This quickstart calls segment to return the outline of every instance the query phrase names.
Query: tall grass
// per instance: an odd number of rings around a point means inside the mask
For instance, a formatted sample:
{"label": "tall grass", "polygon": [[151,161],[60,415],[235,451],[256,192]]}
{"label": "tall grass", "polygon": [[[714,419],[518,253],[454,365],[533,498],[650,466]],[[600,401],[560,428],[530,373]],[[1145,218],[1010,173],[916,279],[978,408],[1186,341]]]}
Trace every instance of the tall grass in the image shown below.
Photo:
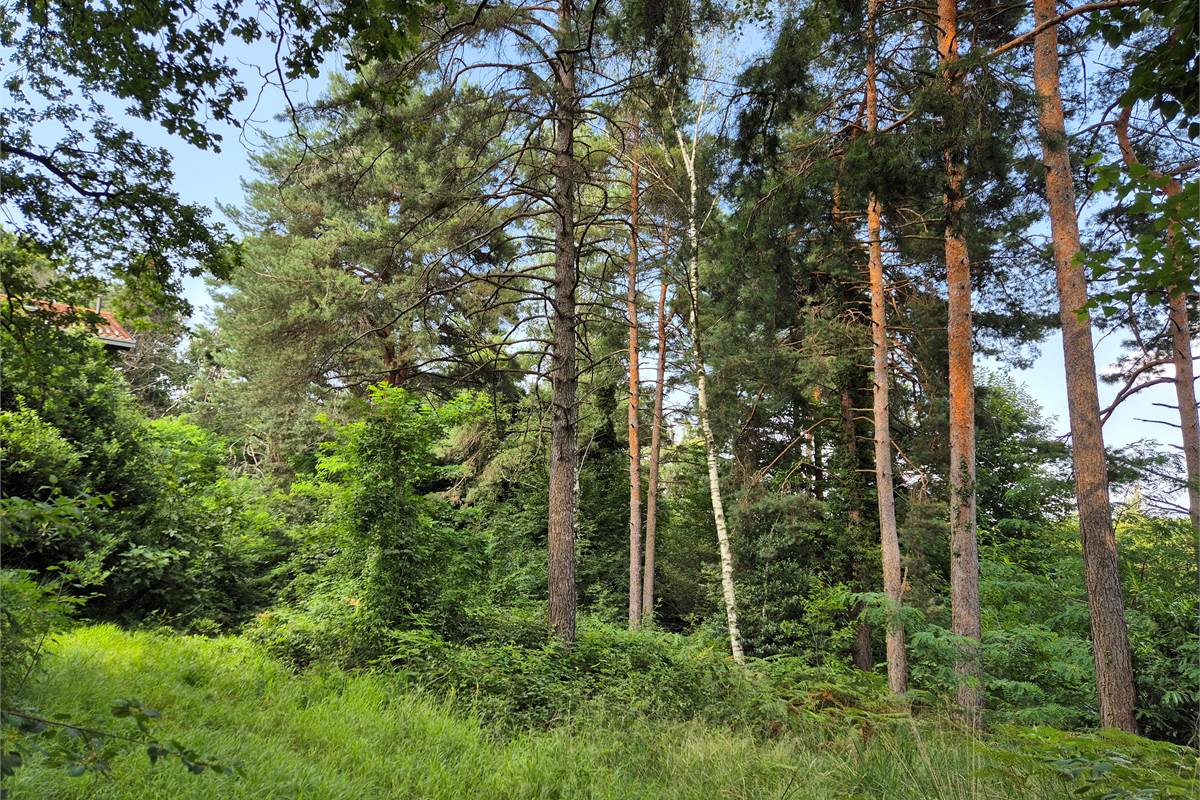
{"label": "tall grass", "polygon": [[36,762],[21,769],[8,785],[10,798],[147,798],[264,798],[361,800],[365,798],[692,798],[801,799],[813,798],[1019,798],[1033,800],[1065,797],[1071,788],[1051,773],[1021,787],[986,766],[979,745],[948,728],[906,722],[884,726],[821,726],[768,740],[697,722],[659,722],[631,716],[566,720],[554,728],[503,736],[458,710],[463,705],[410,690],[394,676],[318,669],[295,675],[246,639],[163,636],[96,625],[65,634],[29,702],[45,715],[68,714],[74,721],[114,728],[104,713],[114,699],[132,696],[163,712],[155,731],[225,763],[240,764],[242,775],[190,774],[177,762],[150,764],[144,751],[132,750],[114,760],[111,775],[74,778]]}

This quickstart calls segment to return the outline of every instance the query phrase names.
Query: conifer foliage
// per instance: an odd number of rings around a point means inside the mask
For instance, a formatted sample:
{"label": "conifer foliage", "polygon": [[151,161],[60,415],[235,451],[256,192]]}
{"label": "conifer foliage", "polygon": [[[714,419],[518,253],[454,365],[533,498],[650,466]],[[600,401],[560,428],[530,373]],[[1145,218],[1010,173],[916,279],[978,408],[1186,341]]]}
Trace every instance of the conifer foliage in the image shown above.
{"label": "conifer foliage", "polygon": [[[71,617],[231,638],[292,669],[379,671],[460,702],[507,735],[601,710],[727,726],[765,738],[852,719],[862,743],[917,707],[946,712],[966,737],[992,737],[998,723],[1104,728],[1196,746],[1199,661],[1195,542],[1200,532],[1200,431],[1194,382],[1200,133],[1194,4],[1172,0],[1106,0],[1063,10],[1050,0],[1011,5],[976,0],[743,3],[631,0],[436,2],[16,2],[0,10],[0,46],[12,61],[0,134],[0,345],[5,353],[0,415],[4,776],[35,758],[76,771],[107,771],[117,755],[99,729],[34,713],[47,646]],[[253,153],[242,201],[224,208],[227,224],[180,196],[167,150],[135,135],[151,124],[184,145],[216,151],[256,90],[284,105],[287,130]],[[1031,781],[1025,744],[1097,796],[1149,796],[1133,763],[1042,731],[989,750],[1009,778]],[[148,736],[149,708],[128,697],[117,703],[152,749],[201,772],[225,765]],[[1006,373],[1036,363],[1041,384],[1066,387],[1066,420],[1047,420],[1034,393]],[[1114,449],[1113,426],[1144,404],[1165,413],[1136,422],[1159,436]],[[212,314],[189,318],[182,279],[206,276]],[[116,314],[133,333],[131,350],[101,330]],[[1061,338],[1061,375],[1035,358]],[[288,89],[304,75],[322,87],[302,101]]]}

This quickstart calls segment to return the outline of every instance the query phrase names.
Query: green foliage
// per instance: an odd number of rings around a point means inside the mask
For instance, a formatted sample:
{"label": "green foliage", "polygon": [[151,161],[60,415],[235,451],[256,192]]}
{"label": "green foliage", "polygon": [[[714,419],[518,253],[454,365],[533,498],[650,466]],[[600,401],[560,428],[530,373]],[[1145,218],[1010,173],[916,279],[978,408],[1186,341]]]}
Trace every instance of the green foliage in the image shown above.
{"label": "green foliage", "polygon": [[31,572],[0,568],[0,684],[8,698],[20,691],[39,667],[55,635],[67,627],[70,615],[79,600],[63,594],[55,583],[38,583]]}
{"label": "green foliage", "polygon": [[481,578],[476,570],[481,543],[452,528],[446,503],[428,490],[455,477],[456,467],[439,467],[435,457],[449,428],[468,425],[488,412],[488,403],[481,395],[467,394],[436,408],[395,387],[374,386],[357,422],[334,426],[333,438],[322,449],[313,478],[296,482],[290,493],[300,499],[319,499],[305,525],[292,534],[299,546],[288,567],[295,577],[283,592],[283,604],[258,616],[257,633],[299,665],[330,657],[342,664],[363,666],[379,656],[398,629],[430,627],[444,631],[459,625],[465,591]]}
{"label": "green foliage", "polygon": [[633,633],[615,625],[585,618],[576,643],[568,648],[548,634],[541,607],[524,612],[483,611],[474,615],[471,635],[461,645],[434,639],[408,639],[382,658],[380,664],[396,667],[418,685],[449,693],[489,724],[508,730],[548,727],[574,717],[611,715],[666,720],[699,720],[740,729],[759,730],[787,725],[786,708],[759,683],[730,662],[720,640],[697,640],[670,634],[646,632]]}
{"label": "green foliage", "polygon": [[218,125],[241,125],[236,105],[260,87],[247,84],[227,47],[234,42],[262,44],[276,56],[270,65],[282,80],[315,75],[330,52],[353,39],[351,65],[402,53],[412,44],[421,11],[444,4],[416,0],[383,4],[350,0],[318,9],[293,0],[267,6],[252,0],[219,0],[203,8],[178,0],[101,3],[20,1],[0,10],[0,45],[16,68],[3,85],[5,104],[0,178],[12,207],[11,224],[34,250],[70,260],[78,273],[125,275],[145,280],[163,302],[187,307],[180,295],[179,276],[206,272],[225,276],[241,257],[224,227],[211,223],[208,208],[182,202],[173,188],[170,157],[164,149],[146,145],[120,117],[106,110],[114,97],[130,116],[146,119],[197,148],[219,149]]}
{"label": "green foliage", "polygon": [[[128,751],[111,760],[111,781],[85,782],[31,760],[7,783],[13,799],[48,796],[113,800],[148,796],[248,798],[305,796],[350,798],[394,795],[446,799],[468,796],[513,798],[582,797],[611,800],[637,795],[672,800],[719,797],[894,798],[920,800],[981,796],[1005,800],[1058,800],[1082,785],[1053,762],[1120,751],[1134,761],[1134,775],[1109,774],[1106,786],[1133,792],[1150,784],[1196,786],[1179,768],[1189,755],[1132,737],[1065,735],[1040,729],[1038,736],[1054,739],[1053,749],[1028,747],[1016,734],[1003,731],[980,741],[931,722],[823,714],[819,720],[802,713],[788,730],[771,731],[767,738],[702,722],[671,722],[618,712],[616,717],[580,715],[557,721],[554,729],[513,732],[499,738],[477,719],[426,693],[415,692],[404,675],[347,673],[327,668],[296,675],[242,639],[159,636],[95,626],[70,634],[43,687],[46,706],[70,713],[103,706],[101,696],[127,696],[140,687],[146,702],[164,713],[154,724],[166,739],[184,733],[220,763],[241,762],[240,777],[191,776],[184,769],[154,768],[141,752]],[[828,709],[877,689],[853,690],[839,679],[839,689],[804,697],[803,705]],[[625,658],[655,652],[654,637],[634,646],[635,635],[613,632],[603,638]],[[790,661],[762,668],[777,671],[777,684],[803,678],[818,686],[822,679]]]}
{"label": "green foliage", "polygon": [[1197,789],[1197,768],[1199,764],[1195,751],[1161,742],[1155,742],[1112,729],[1106,729],[1090,736],[1080,736],[1048,728],[1004,728],[1005,739],[990,745],[987,752],[994,764],[990,769],[1012,780],[1015,786],[1035,788],[1045,780],[1043,768],[1047,766],[1068,779],[1073,789],[1073,796],[1098,800],[1182,800],[1194,796]]}
{"label": "green foliage", "polygon": [[1200,234],[1200,180],[1183,181],[1178,192],[1165,192],[1173,177],[1156,175],[1145,165],[1103,164],[1098,153],[1087,161],[1095,177],[1091,188],[1097,192],[1111,192],[1114,200],[1134,229],[1118,248],[1111,245],[1084,250],[1078,257],[1097,280],[1110,282],[1111,287],[1094,293],[1088,304],[1112,317],[1143,295],[1152,305],[1161,305],[1169,291],[1191,292],[1195,286],[1196,254],[1192,244]]}
{"label": "green foliage", "polygon": [[136,746],[145,751],[151,765],[165,758],[176,759],[192,774],[201,774],[207,770],[219,774],[230,774],[232,769],[197,753],[174,739],[164,742],[153,737],[149,722],[160,717],[158,710],[147,707],[135,699],[123,698],[112,704],[111,714],[115,719],[128,718],[134,722],[137,730],[129,733],[85,727],[67,721],[69,715],[57,714],[55,719],[45,719],[36,715],[35,709],[0,709],[0,724],[3,728],[3,759],[0,774],[5,780],[11,778],[18,767],[34,761],[44,768],[63,771],[70,778],[79,778],[90,773],[107,776],[111,773],[113,760]]}
{"label": "green foliage", "polygon": [[69,489],[79,474],[81,455],[53,426],[46,423],[31,409],[21,408],[14,411],[0,412],[0,465],[4,472],[7,495],[30,498],[36,497],[61,486]]}
{"label": "green foliage", "polygon": [[1193,141],[1200,136],[1200,91],[1197,87],[1200,76],[1200,28],[1197,24],[1194,4],[1188,0],[1153,0],[1130,8],[1111,9],[1089,17],[1088,32],[1098,33],[1109,47],[1118,47],[1147,34],[1151,37],[1148,46],[1136,48],[1132,55],[1128,86],[1121,96],[1121,104],[1127,107],[1139,101],[1147,101],[1170,123],[1185,131]]}
{"label": "green foliage", "polygon": [[260,488],[229,470],[226,444],[221,438],[181,418],[146,419],[107,354],[84,332],[61,329],[59,321],[10,306],[12,324],[0,331],[0,344],[5,350],[5,391],[0,418],[0,460],[5,476],[0,497],[6,564],[45,572],[66,568],[79,590],[86,586],[92,594],[87,608],[96,614],[145,616],[152,613],[179,623],[202,619],[231,621],[265,603],[266,573],[277,558],[278,528]]}

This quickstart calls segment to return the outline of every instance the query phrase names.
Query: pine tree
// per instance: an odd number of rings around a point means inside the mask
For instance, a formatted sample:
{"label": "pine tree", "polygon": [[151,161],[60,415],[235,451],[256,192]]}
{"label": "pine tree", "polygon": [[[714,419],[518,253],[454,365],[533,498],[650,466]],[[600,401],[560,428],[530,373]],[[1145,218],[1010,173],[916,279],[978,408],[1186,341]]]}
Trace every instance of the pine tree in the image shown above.
{"label": "pine tree", "polygon": [[[1101,724],[1136,732],[1134,706],[1136,697],[1112,520],[1090,319],[1087,313],[1087,288],[1083,268],[1076,258],[1081,247],[1059,79],[1057,26],[1051,25],[1037,35],[1034,47],[1034,79],[1039,98],[1039,124],[1057,278],[1075,478],[1090,616]],[[1034,21],[1039,26],[1056,18],[1054,0],[1034,0]]]}
{"label": "pine tree", "polygon": [[[951,141],[943,150],[945,206],[944,239],[949,323],[948,344],[949,366],[950,441],[951,595],[953,632],[969,643],[962,645],[955,669],[961,682],[956,696],[965,718],[974,726],[979,726],[982,703],[978,643],[981,637],[978,547],[976,525],[975,474],[974,389],[971,264],[963,226],[965,168],[957,145]],[[957,0],[938,0],[937,12],[939,68],[951,103],[961,94],[963,73],[959,63]]]}
{"label": "pine tree", "polygon": [[[877,194],[871,190],[867,199],[868,256],[873,352],[873,405],[875,469],[884,588],[891,605],[889,615],[898,611],[903,595],[900,554],[895,511],[890,424],[888,349],[888,336],[881,236],[881,216]],[[865,108],[867,120],[867,135],[873,139],[878,133],[878,104],[876,83],[878,43],[877,20],[879,0],[868,0],[866,26],[868,53],[866,68]],[[899,694],[907,690],[907,660],[904,628],[899,620],[889,617],[886,633],[889,690]]]}

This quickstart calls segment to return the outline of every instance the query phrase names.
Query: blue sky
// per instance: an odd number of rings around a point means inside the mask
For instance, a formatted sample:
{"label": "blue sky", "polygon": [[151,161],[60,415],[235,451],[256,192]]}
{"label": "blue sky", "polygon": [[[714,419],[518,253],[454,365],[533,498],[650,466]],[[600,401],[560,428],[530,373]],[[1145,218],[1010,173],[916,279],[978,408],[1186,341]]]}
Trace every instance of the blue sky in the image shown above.
{"label": "blue sky", "polygon": [[[285,134],[290,124],[275,118],[285,105],[281,91],[267,86],[261,94],[244,103],[240,115],[248,122],[242,131],[227,126],[221,153],[202,151],[181,142],[153,125],[132,123],[148,143],[166,148],[174,156],[175,188],[185,200],[211,206],[217,218],[224,219],[216,204],[240,205],[243,199],[242,181],[251,177],[250,152],[261,146],[267,137]],[[1029,369],[1016,370],[986,357],[977,358],[977,369],[1010,376],[1025,387],[1042,409],[1058,435],[1068,431],[1068,413],[1060,336],[1055,334],[1042,343],[1039,357]],[[1142,420],[1175,418],[1174,412],[1154,404],[1175,405],[1174,389],[1169,384],[1152,387],[1126,401],[1105,426],[1105,442],[1111,447],[1120,447],[1143,438],[1171,444],[1179,443],[1177,430]],[[1103,375],[1121,354],[1121,332],[1094,332],[1097,366]],[[212,302],[203,279],[189,279],[184,290],[201,319]],[[325,80],[298,83],[288,88],[294,98],[316,97],[324,88]],[[1105,407],[1120,387],[1100,383],[1101,406]]]}

